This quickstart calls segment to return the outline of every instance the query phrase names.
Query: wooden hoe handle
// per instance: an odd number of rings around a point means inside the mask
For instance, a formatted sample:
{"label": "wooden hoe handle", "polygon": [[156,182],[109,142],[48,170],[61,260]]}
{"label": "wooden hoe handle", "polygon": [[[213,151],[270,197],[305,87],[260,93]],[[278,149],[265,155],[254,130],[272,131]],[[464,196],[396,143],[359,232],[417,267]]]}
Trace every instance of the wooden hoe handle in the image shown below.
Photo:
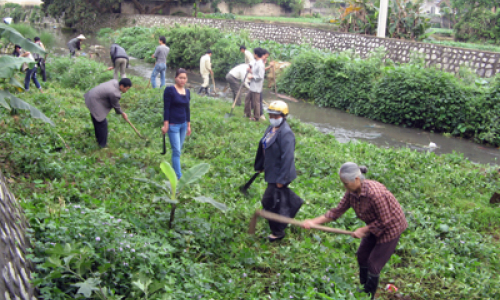
{"label": "wooden hoe handle", "polygon": [[[302,226],[302,221],[301,221],[286,217],[273,213],[263,210],[257,210],[255,214],[256,215],[260,216],[266,219],[282,223],[294,224],[292,225]],[[327,232],[341,234],[350,235],[353,233],[350,231],[348,231],[340,229],[328,227],[320,225],[312,225],[311,228]],[[251,229],[250,227],[249,233],[251,233]]]}

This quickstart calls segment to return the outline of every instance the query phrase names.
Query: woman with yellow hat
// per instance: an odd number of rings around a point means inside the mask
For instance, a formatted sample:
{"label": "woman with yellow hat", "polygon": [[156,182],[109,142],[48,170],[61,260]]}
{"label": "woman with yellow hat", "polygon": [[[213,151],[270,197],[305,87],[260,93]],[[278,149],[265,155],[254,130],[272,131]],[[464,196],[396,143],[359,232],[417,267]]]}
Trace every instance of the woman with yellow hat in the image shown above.
{"label": "woman with yellow hat", "polygon": [[[254,167],[257,172],[265,172],[265,179],[268,185],[262,199],[262,204],[265,210],[279,214],[284,216],[294,218],[304,201],[287,186],[296,178],[296,171],[294,162],[295,140],[295,136],[287,122],[286,117],[289,112],[287,104],[282,101],[273,101],[268,108],[269,119],[271,124],[266,130],[262,139],[260,140]],[[287,225],[269,220],[269,226],[272,234],[268,236],[269,242],[280,240],[286,235],[284,231]]]}

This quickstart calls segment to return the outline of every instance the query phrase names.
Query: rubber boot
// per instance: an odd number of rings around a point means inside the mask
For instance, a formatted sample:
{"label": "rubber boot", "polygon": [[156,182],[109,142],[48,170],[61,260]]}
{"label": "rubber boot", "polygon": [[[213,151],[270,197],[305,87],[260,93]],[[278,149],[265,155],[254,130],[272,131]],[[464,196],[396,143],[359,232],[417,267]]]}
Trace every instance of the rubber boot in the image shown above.
{"label": "rubber boot", "polygon": [[378,286],[379,280],[379,275],[375,275],[368,272],[367,280],[364,286],[364,292],[370,295],[371,295],[371,299],[375,299],[375,294]]}
{"label": "rubber boot", "polygon": [[210,94],[210,88],[206,87],[208,88],[205,88],[205,93],[208,97]]}
{"label": "rubber boot", "polygon": [[198,92],[199,95],[201,95],[203,90],[205,89],[202,87],[201,86]]}

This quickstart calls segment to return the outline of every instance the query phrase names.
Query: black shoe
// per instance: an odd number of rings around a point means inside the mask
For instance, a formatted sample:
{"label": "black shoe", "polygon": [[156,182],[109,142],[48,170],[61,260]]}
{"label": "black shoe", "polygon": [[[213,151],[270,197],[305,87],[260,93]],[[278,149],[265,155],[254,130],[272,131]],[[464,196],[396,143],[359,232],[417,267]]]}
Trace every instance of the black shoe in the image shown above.
{"label": "black shoe", "polygon": [[266,238],[270,241],[268,242],[274,242],[282,240],[285,236],[284,234],[283,236],[274,238],[270,236],[269,236]]}
{"label": "black shoe", "polygon": [[378,287],[379,279],[379,275],[375,275],[368,272],[367,280],[364,286],[364,292],[370,295],[371,295],[371,299],[375,299],[375,294]]}

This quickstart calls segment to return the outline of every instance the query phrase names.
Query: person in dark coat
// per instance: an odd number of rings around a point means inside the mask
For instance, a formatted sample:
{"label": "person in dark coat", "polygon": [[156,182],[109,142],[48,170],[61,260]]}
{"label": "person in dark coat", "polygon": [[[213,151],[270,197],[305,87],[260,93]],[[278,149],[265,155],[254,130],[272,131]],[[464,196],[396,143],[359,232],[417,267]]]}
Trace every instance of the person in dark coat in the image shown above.
{"label": "person in dark coat", "polygon": [[[262,139],[260,140],[254,167],[257,172],[265,172],[265,180],[268,184],[267,188],[263,196],[262,201],[263,208],[268,211],[282,215],[293,219],[304,201],[287,186],[296,178],[296,171],[294,162],[295,140],[294,134],[286,121],[286,117],[288,114],[288,107],[286,103],[282,101],[274,101],[269,106],[268,111],[271,125],[266,130]],[[287,224],[280,223],[268,220],[271,233],[268,237],[269,241],[276,241],[284,238]]]}
{"label": "person in dark coat", "polygon": [[86,105],[90,112],[92,121],[94,126],[96,139],[100,147],[103,148],[107,146],[108,127],[106,118],[112,108],[116,113],[121,115],[125,120],[129,120],[127,114],[121,109],[119,101],[121,98],[121,94],[127,92],[133,84],[129,78],[124,78],[119,81],[113,79],[96,86],[84,95]]}

